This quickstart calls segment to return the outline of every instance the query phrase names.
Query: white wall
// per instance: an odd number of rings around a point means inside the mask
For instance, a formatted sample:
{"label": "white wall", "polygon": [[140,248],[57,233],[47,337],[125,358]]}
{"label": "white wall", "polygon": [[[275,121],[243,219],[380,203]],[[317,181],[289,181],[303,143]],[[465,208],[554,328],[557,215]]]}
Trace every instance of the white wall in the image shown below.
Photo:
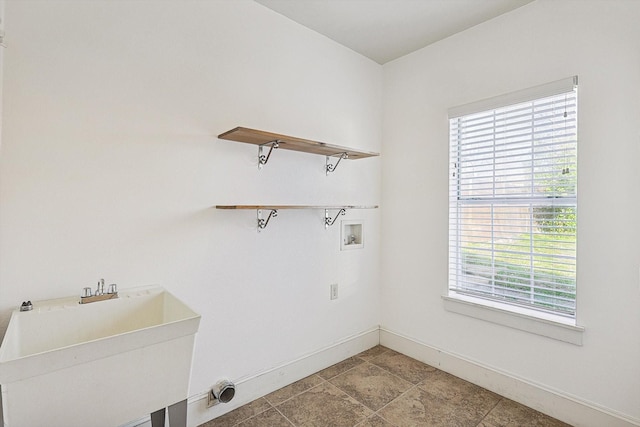
{"label": "white wall", "polygon": [[[217,139],[216,135],[239,125],[373,151],[381,149],[382,67],[252,1],[238,0],[197,2],[21,1],[7,2],[4,113],[0,173],[0,324],[4,330],[10,312],[24,300],[39,300],[76,294],[102,277],[124,288],[149,284],[161,284],[201,314],[190,394],[203,393],[222,376],[237,380],[285,363],[377,326],[379,318],[379,211],[349,211],[343,219],[365,219],[367,244],[363,250],[341,252],[339,226],[324,230],[324,211],[281,211],[264,232],[257,234],[255,211],[222,211],[211,208],[217,204],[378,204],[380,200],[380,158],[343,162],[332,176],[324,176],[324,157],[281,150],[258,172],[256,147]],[[340,299],[329,301],[329,284],[339,283]]]}
{"label": "white wall", "polygon": [[[640,226],[638,222],[640,173],[640,15],[640,1],[540,0],[385,65],[383,184],[383,293],[382,327],[403,336],[570,397],[640,423]],[[447,276],[448,131],[447,108],[567,77],[579,75],[579,158],[578,323],[586,328],[583,347],[573,345],[444,311],[441,295],[446,294]]]}
{"label": "white wall", "polygon": [[[153,283],[166,287],[203,315],[196,351],[191,394],[199,394],[223,376],[239,380],[326,347],[381,323],[386,329],[634,420],[640,420],[640,314],[638,196],[640,147],[640,38],[638,1],[538,1],[382,67],[248,0],[202,2],[17,1],[6,4],[8,49],[5,54],[2,144],[0,154],[0,325],[3,330],[11,310],[22,302],[75,294],[101,277],[123,288]],[[446,108],[573,75],[580,76],[579,309],[579,323],[587,327],[582,348],[443,311],[441,296],[446,290],[448,146]],[[385,138],[381,185],[380,158],[342,164],[334,176],[324,177],[322,157],[279,151],[259,173],[252,146],[217,140],[215,135],[239,125],[377,151]],[[214,204],[289,203],[376,203],[383,201],[383,239],[379,240],[380,211],[350,211],[345,219],[366,219],[365,249],[339,252],[339,228],[324,231],[321,211],[282,211],[262,234],[255,233],[255,212],[216,211]],[[383,260],[383,309],[379,315],[379,263]],[[340,300],[329,302],[329,283],[340,283]],[[605,219],[615,210],[615,222]]]}

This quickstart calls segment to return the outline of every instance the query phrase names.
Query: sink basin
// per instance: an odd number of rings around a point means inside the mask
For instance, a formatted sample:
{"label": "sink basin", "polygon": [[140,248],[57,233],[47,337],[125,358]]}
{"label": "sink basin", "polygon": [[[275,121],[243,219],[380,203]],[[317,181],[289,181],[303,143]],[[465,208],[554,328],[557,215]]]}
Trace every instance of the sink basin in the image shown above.
{"label": "sink basin", "polygon": [[118,426],[187,398],[193,352],[200,316],[164,289],[155,287],[129,290],[118,293],[120,298],[80,305],[78,297],[34,302],[32,311],[22,312],[14,310],[0,350],[0,384],[2,388],[3,414],[6,427],[51,425],[80,426]]}

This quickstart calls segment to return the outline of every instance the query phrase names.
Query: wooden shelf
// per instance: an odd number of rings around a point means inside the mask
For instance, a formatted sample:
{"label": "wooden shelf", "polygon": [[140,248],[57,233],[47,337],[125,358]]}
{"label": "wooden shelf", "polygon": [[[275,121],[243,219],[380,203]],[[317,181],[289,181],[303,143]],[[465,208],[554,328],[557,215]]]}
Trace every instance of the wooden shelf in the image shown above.
{"label": "wooden shelf", "polygon": [[294,209],[324,209],[328,210],[351,209],[373,209],[378,208],[378,205],[362,206],[364,205],[333,205],[329,206],[319,205],[215,205],[216,209],[243,209],[254,210],[258,209],[267,210]]}
{"label": "wooden shelf", "polygon": [[348,159],[352,160],[375,156],[379,156],[380,153],[355,150],[345,147],[279,134],[241,127],[237,127],[219,135],[218,138],[256,145],[263,145],[275,141],[279,142],[279,148],[284,149],[328,156],[335,156],[344,153],[348,153]]}
{"label": "wooden shelf", "polygon": [[[336,145],[279,134],[241,127],[237,127],[219,135],[218,138],[228,140],[256,145],[260,147],[258,155],[259,163],[259,167],[267,163],[273,149],[283,149],[327,156],[327,173],[333,172],[340,160],[344,159],[355,160],[370,157],[379,156],[379,153],[374,152],[362,151]],[[266,146],[270,146],[270,151],[266,156],[262,155],[262,149]],[[339,161],[334,164],[330,164],[329,157],[339,157]]]}
{"label": "wooden shelf", "polygon": [[[257,210],[257,228],[259,232],[266,227],[272,218],[278,216],[278,210],[293,209],[319,209],[325,211],[325,217],[324,222],[325,228],[332,226],[340,215],[344,215],[348,209],[376,209],[379,205],[372,205],[368,206],[360,205],[333,205],[329,206],[321,205],[215,205],[216,209],[237,210]],[[263,219],[263,210],[270,211],[269,215]],[[331,217],[329,211],[333,210],[338,211],[335,216]]]}

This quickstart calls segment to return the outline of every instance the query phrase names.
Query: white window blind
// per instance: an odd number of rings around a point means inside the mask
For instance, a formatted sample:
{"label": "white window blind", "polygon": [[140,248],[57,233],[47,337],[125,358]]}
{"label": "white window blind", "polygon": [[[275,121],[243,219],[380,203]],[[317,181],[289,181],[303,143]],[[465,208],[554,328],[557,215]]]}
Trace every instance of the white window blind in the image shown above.
{"label": "white window blind", "polygon": [[450,122],[449,289],[450,294],[458,293],[549,312],[575,318],[576,301],[577,137],[577,77],[449,110]]}

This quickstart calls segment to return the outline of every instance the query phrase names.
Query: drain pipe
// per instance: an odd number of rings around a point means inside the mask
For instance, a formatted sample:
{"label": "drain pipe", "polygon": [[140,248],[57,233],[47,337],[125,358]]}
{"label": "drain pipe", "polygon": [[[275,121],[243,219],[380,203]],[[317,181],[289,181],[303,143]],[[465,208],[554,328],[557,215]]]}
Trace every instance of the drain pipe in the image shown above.
{"label": "drain pipe", "polygon": [[232,400],[235,395],[235,384],[228,380],[220,380],[217,384],[213,386],[208,395],[208,401],[207,408],[218,404],[219,403],[227,403]]}

